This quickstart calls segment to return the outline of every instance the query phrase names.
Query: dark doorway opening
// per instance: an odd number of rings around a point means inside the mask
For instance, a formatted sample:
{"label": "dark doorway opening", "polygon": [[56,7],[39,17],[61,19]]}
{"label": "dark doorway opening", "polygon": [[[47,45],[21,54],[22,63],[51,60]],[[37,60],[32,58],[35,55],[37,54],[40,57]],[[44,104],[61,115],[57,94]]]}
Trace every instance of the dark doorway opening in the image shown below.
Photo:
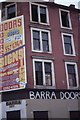
{"label": "dark doorway opening", "polygon": [[7,115],[7,120],[21,120],[20,115],[20,110],[16,111],[10,111],[6,113]]}
{"label": "dark doorway opening", "polygon": [[34,116],[34,120],[48,120],[48,111],[35,111],[33,112]]}
{"label": "dark doorway opening", "polygon": [[70,120],[80,120],[80,111],[70,111]]}

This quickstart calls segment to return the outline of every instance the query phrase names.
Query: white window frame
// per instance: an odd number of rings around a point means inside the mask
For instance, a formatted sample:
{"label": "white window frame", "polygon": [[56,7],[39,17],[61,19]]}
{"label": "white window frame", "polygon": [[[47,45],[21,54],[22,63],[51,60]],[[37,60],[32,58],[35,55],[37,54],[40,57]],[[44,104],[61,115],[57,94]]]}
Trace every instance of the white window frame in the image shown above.
{"label": "white window frame", "polygon": [[[34,52],[39,52],[52,53],[51,38],[50,35],[50,31],[48,30],[43,29],[31,28],[31,38],[32,50]],[[40,50],[34,50],[33,39],[33,30],[38,31],[40,32]],[[45,51],[47,52],[43,51],[42,43],[42,39],[41,32],[46,32],[48,33],[48,36],[49,40],[48,38],[49,51]]]}
{"label": "white window frame", "polygon": [[[63,49],[64,55],[71,56],[76,56],[74,43],[73,36],[72,34],[65,33],[61,33],[62,39]],[[72,37],[71,38],[71,42],[73,54],[66,54],[64,42],[64,35]]]}
{"label": "white window frame", "polygon": [[17,15],[17,4],[15,3],[11,3],[13,4],[9,4],[5,6],[5,13],[6,19],[8,17],[7,14],[7,8],[12,5],[15,5],[16,10],[15,11],[16,15],[15,18]]}
{"label": "white window frame", "polygon": [[[52,77],[52,86],[49,86],[50,87],[55,87],[55,79],[54,66],[52,61],[50,60],[37,59],[33,59],[33,67],[34,81],[34,87],[39,86],[46,86],[46,87],[49,85],[46,85],[45,74],[44,64],[45,62],[50,63],[51,63]],[[43,85],[36,85],[36,81],[35,68],[35,64],[36,60],[38,62],[42,62],[42,66],[43,78]]]}
{"label": "white window frame", "polygon": [[[38,23],[46,25],[49,25],[49,15],[47,6],[45,5],[35,3],[31,3],[30,1],[30,21],[34,23]],[[32,21],[32,16],[31,9],[31,5],[37,5],[38,7],[38,22]],[[45,7],[46,8],[46,12],[47,22],[45,23],[40,22],[40,7]]]}
{"label": "white window frame", "polygon": [[[68,90],[69,89],[75,89],[79,87],[78,74],[77,64],[74,62],[65,62],[66,75],[67,83]],[[77,86],[75,88],[74,86],[72,87],[69,86],[68,73],[67,66],[68,64],[73,65],[75,65],[75,70],[76,78]]]}
{"label": "white window frame", "polygon": [[1,21],[1,8],[0,10],[0,23]]}
{"label": "white window frame", "polygon": [[[61,28],[69,29],[73,29],[72,28],[71,22],[70,11],[62,9],[59,9],[60,22]],[[62,26],[62,22],[61,15],[61,11],[66,12],[68,13],[69,25],[71,27],[66,27]]]}

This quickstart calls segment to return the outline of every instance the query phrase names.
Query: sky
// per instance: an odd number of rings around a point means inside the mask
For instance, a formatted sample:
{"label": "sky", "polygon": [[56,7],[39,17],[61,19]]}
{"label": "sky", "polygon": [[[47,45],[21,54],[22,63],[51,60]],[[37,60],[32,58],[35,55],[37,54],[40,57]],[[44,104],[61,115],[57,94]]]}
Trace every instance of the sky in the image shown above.
{"label": "sky", "polygon": [[4,0],[0,0],[0,2],[6,1]]}
{"label": "sky", "polygon": [[78,3],[80,0],[55,0],[55,2],[61,4],[70,6],[68,5],[72,4],[75,4],[75,7],[78,8]]}
{"label": "sky", "polygon": [[[54,0],[55,2],[56,3],[69,6],[71,4],[75,4],[75,7],[78,8],[78,3],[80,0]],[[0,0],[0,2],[1,2],[6,0]],[[48,0],[43,0],[46,1],[50,1]],[[15,0],[13,0],[13,1],[14,1]],[[29,1],[30,0],[28,0],[28,1]]]}

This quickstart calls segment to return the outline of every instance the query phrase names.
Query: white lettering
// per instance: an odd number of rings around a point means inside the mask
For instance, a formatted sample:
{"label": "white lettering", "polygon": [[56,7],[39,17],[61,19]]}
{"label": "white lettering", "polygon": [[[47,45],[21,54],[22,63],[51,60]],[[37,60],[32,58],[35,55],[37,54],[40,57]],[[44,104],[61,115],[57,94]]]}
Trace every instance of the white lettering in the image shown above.
{"label": "white lettering", "polygon": [[29,93],[30,99],[35,99],[35,96],[33,91],[30,91]]}
{"label": "white lettering", "polygon": [[69,91],[63,92],[61,91],[59,94],[59,96],[57,96],[57,93],[50,91],[52,92],[48,91],[30,91],[29,94],[29,98],[32,99],[80,99],[80,92],[76,92],[72,91],[73,92],[67,92]]}
{"label": "white lettering", "polygon": [[41,98],[39,92],[37,90],[36,95],[36,99],[40,99]]}
{"label": "white lettering", "polygon": [[50,94],[50,92],[48,91],[46,91],[46,99],[51,99]]}
{"label": "white lettering", "polygon": [[60,92],[60,99],[64,99],[64,93],[62,92]]}
{"label": "white lettering", "polygon": [[67,92],[63,93],[64,92],[60,92],[60,99],[80,99],[80,92],[69,92],[71,93]]}
{"label": "white lettering", "polygon": [[45,99],[45,92],[43,91],[41,91],[40,96],[41,94],[41,99]]}
{"label": "white lettering", "polygon": [[68,92],[64,92],[66,93],[64,94],[66,99],[69,99],[70,98],[70,94]]}
{"label": "white lettering", "polygon": [[73,99],[77,98],[76,97],[74,92],[71,92],[70,94],[70,98]]}
{"label": "white lettering", "polygon": [[56,96],[54,92],[52,92],[51,97],[51,99],[56,99]]}
{"label": "white lettering", "polygon": [[79,94],[78,96],[78,92],[75,92],[75,95],[76,99],[80,99]]}

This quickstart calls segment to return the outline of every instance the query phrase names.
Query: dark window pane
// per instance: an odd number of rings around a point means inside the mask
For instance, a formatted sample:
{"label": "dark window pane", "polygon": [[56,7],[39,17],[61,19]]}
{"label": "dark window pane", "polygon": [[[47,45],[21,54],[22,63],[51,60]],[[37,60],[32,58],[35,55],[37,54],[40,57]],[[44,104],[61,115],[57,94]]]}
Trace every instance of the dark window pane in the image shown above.
{"label": "dark window pane", "polygon": [[43,85],[43,79],[42,66],[42,62],[35,62],[35,68],[36,80],[36,85]]}
{"label": "dark window pane", "polygon": [[32,18],[32,21],[38,22],[38,6],[36,5],[31,5]]}
{"label": "dark window pane", "polygon": [[33,49],[36,50],[40,50],[40,44],[38,40],[33,40],[33,45],[34,43]]}
{"label": "dark window pane", "polygon": [[73,54],[72,48],[70,44],[65,44],[65,53],[68,54]]}
{"label": "dark window pane", "polygon": [[42,38],[43,40],[47,40],[48,42],[48,32],[42,32]]}
{"label": "dark window pane", "polygon": [[68,36],[64,35],[64,40],[65,52],[67,54],[73,54],[73,52],[71,40],[71,36]]}
{"label": "dark window pane", "polygon": [[44,51],[46,52],[49,51],[49,47],[48,38],[48,33],[46,32],[42,32],[42,38],[43,50]]}
{"label": "dark window pane", "polygon": [[2,12],[1,14],[2,18],[5,18],[5,9],[6,8],[2,9],[1,13]]}
{"label": "dark window pane", "polygon": [[33,38],[35,39],[39,39],[40,38],[39,34],[40,35],[39,31],[33,30]]}
{"label": "dark window pane", "polygon": [[52,76],[51,67],[51,63],[44,63],[45,69],[45,77],[46,85],[50,85],[51,87],[52,83]]}
{"label": "dark window pane", "polygon": [[43,45],[43,50],[44,52],[48,52],[49,50],[48,41],[42,41]]}
{"label": "dark window pane", "polygon": [[45,67],[45,73],[50,73],[51,71],[51,63],[45,63],[47,62],[44,63]]}
{"label": "dark window pane", "polygon": [[42,23],[47,23],[46,10],[46,8],[44,7],[40,7],[40,19]]}
{"label": "dark window pane", "polygon": [[76,87],[77,86],[76,75],[75,69],[75,65],[67,65],[68,73],[69,85],[70,86],[71,86],[74,87],[72,86]]}
{"label": "dark window pane", "polygon": [[34,29],[33,34],[33,49],[36,50],[40,50],[40,35],[39,31],[35,31]]}
{"label": "dark window pane", "polygon": [[67,43],[71,43],[71,36],[64,35],[64,42]]}
{"label": "dark window pane", "polygon": [[67,65],[68,69],[68,73],[72,73],[75,74],[75,65],[69,65],[71,64]]}
{"label": "dark window pane", "polygon": [[36,60],[35,65],[35,67],[36,71],[40,71],[41,73],[42,69],[42,62],[37,62]]}
{"label": "dark window pane", "polygon": [[34,120],[48,120],[48,111],[34,111]]}
{"label": "dark window pane", "polygon": [[70,27],[69,24],[68,12],[62,11],[61,12],[62,25],[64,27]]}
{"label": "dark window pane", "polygon": [[46,8],[44,7],[40,7],[40,13],[42,14],[46,14]]}
{"label": "dark window pane", "polygon": [[12,6],[7,7],[7,17],[8,19],[13,18],[16,16],[16,10],[15,5],[10,5]]}

